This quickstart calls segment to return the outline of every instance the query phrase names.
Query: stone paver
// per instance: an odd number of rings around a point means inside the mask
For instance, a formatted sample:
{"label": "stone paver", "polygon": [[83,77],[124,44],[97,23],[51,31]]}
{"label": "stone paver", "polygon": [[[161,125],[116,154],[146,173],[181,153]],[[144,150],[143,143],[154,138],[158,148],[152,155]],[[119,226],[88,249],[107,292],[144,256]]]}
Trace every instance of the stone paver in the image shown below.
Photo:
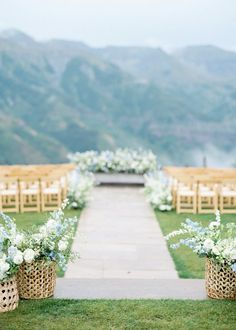
{"label": "stone paver", "polygon": [[107,173],[96,173],[95,175],[96,183],[99,184],[108,184],[125,185],[129,184],[130,185],[144,185],[144,179],[143,175],[118,173],[109,174]]}
{"label": "stone paver", "polygon": [[202,300],[207,298],[203,280],[181,279],[134,279],[130,280],[124,279],[57,279],[57,284],[55,294],[55,298],[72,299],[185,299]]}
{"label": "stone paver", "polygon": [[169,254],[165,241],[158,223],[152,210],[146,201],[140,187],[101,186],[94,189],[92,201],[82,214],[72,249],[80,253],[80,258],[73,263],[69,263],[65,276],[68,279],[121,279],[125,280],[134,279],[144,280],[165,279],[177,279],[178,277],[172,260]]}

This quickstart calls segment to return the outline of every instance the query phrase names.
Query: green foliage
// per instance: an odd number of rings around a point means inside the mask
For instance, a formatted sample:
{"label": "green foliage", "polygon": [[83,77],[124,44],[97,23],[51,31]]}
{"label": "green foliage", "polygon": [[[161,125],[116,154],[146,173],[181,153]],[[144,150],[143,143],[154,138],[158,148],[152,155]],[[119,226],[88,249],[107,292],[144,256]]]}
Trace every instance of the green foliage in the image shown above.
{"label": "green foliage", "polygon": [[[169,251],[173,258],[178,273],[181,278],[204,278],[205,274],[205,260],[200,258],[190,249],[182,245],[179,249],[175,250],[169,248]],[[166,235],[175,230],[179,229],[182,222],[187,218],[189,218],[194,221],[199,221],[204,226],[208,226],[209,222],[215,219],[215,214],[176,214],[176,211],[166,212],[167,213],[157,211],[156,215],[161,227],[163,234]],[[232,214],[226,214],[221,216],[221,223],[236,222],[236,217]]]}
{"label": "green foliage", "polygon": [[[43,212],[39,213],[33,212],[29,212],[25,213],[12,213],[8,215],[16,220],[17,228],[24,230],[29,230],[32,226],[36,226],[37,227],[42,225],[48,220],[49,212]],[[65,217],[69,218],[76,217],[79,219],[81,211],[82,210],[68,210],[68,209],[64,211]],[[63,277],[64,275],[64,271],[58,268],[57,271],[57,276],[59,277]],[[73,241],[74,240],[70,240],[69,244],[70,248],[71,248]],[[77,226],[75,224],[75,231]]]}

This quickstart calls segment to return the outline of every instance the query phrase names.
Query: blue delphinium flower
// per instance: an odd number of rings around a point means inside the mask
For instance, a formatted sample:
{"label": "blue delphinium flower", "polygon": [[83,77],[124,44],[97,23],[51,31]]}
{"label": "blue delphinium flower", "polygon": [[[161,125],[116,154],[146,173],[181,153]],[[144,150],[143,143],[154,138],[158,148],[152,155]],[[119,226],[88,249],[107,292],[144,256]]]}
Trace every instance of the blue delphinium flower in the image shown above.
{"label": "blue delphinium flower", "polygon": [[231,267],[234,272],[236,272],[236,261]]}
{"label": "blue delphinium flower", "polygon": [[56,255],[55,252],[51,251],[49,254],[49,256],[51,260],[55,260],[56,259]]}

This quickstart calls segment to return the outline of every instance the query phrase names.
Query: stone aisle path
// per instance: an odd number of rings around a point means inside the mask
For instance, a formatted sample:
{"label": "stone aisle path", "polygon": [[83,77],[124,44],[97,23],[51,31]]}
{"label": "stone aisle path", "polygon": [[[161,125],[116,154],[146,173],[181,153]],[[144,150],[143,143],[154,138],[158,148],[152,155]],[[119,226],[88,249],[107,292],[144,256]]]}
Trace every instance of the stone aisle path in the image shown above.
{"label": "stone aisle path", "polygon": [[82,279],[177,279],[178,277],[174,264],[169,254],[165,241],[158,223],[152,210],[145,200],[145,198],[139,187],[109,186],[102,186],[94,188],[92,199],[89,206],[83,211],[73,245],[73,250],[80,252],[80,259],[73,263],[69,263],[65,278]]}

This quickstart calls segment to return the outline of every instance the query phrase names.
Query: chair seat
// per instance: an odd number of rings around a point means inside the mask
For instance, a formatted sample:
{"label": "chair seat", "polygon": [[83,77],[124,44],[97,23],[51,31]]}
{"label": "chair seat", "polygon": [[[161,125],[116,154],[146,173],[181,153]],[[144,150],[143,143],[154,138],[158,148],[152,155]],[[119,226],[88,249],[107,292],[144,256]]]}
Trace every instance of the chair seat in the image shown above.
{"label": "chair seat", "polygon": [[204,197],[213,197],[217,194],[213,191],[199,191],[199,196]]}
{"label": "chair seat", "polygon": [[3,189],[5,190],[0,190],[0,195],[5,195],[3,196],[12,195],[16,195],[18,192],[18,190],[14,189]]}
{"label": "chair seat", "polygon": [[51,187],[53,188],[44,188],[43,191],[44,194],[58,194],[59,192],[59,188],[55,187]]}
{"label": "chair seat", "polygon": [[224,189],[221,193],[221,196],[226,197],[236,197],[236,191],[224,191]]}
{"label": "chair seat", "polygon": [[24,189],[20,191],[22,192],[21,193],[25,195],[37,195],[39,193],[38,189]]}
{"label": "chair seat", "polygon": [[185,196],[189,197],[190,195],[190,197],[195,195],[195,192],[190,190],[179,190],[178,193],[180,196]]}

